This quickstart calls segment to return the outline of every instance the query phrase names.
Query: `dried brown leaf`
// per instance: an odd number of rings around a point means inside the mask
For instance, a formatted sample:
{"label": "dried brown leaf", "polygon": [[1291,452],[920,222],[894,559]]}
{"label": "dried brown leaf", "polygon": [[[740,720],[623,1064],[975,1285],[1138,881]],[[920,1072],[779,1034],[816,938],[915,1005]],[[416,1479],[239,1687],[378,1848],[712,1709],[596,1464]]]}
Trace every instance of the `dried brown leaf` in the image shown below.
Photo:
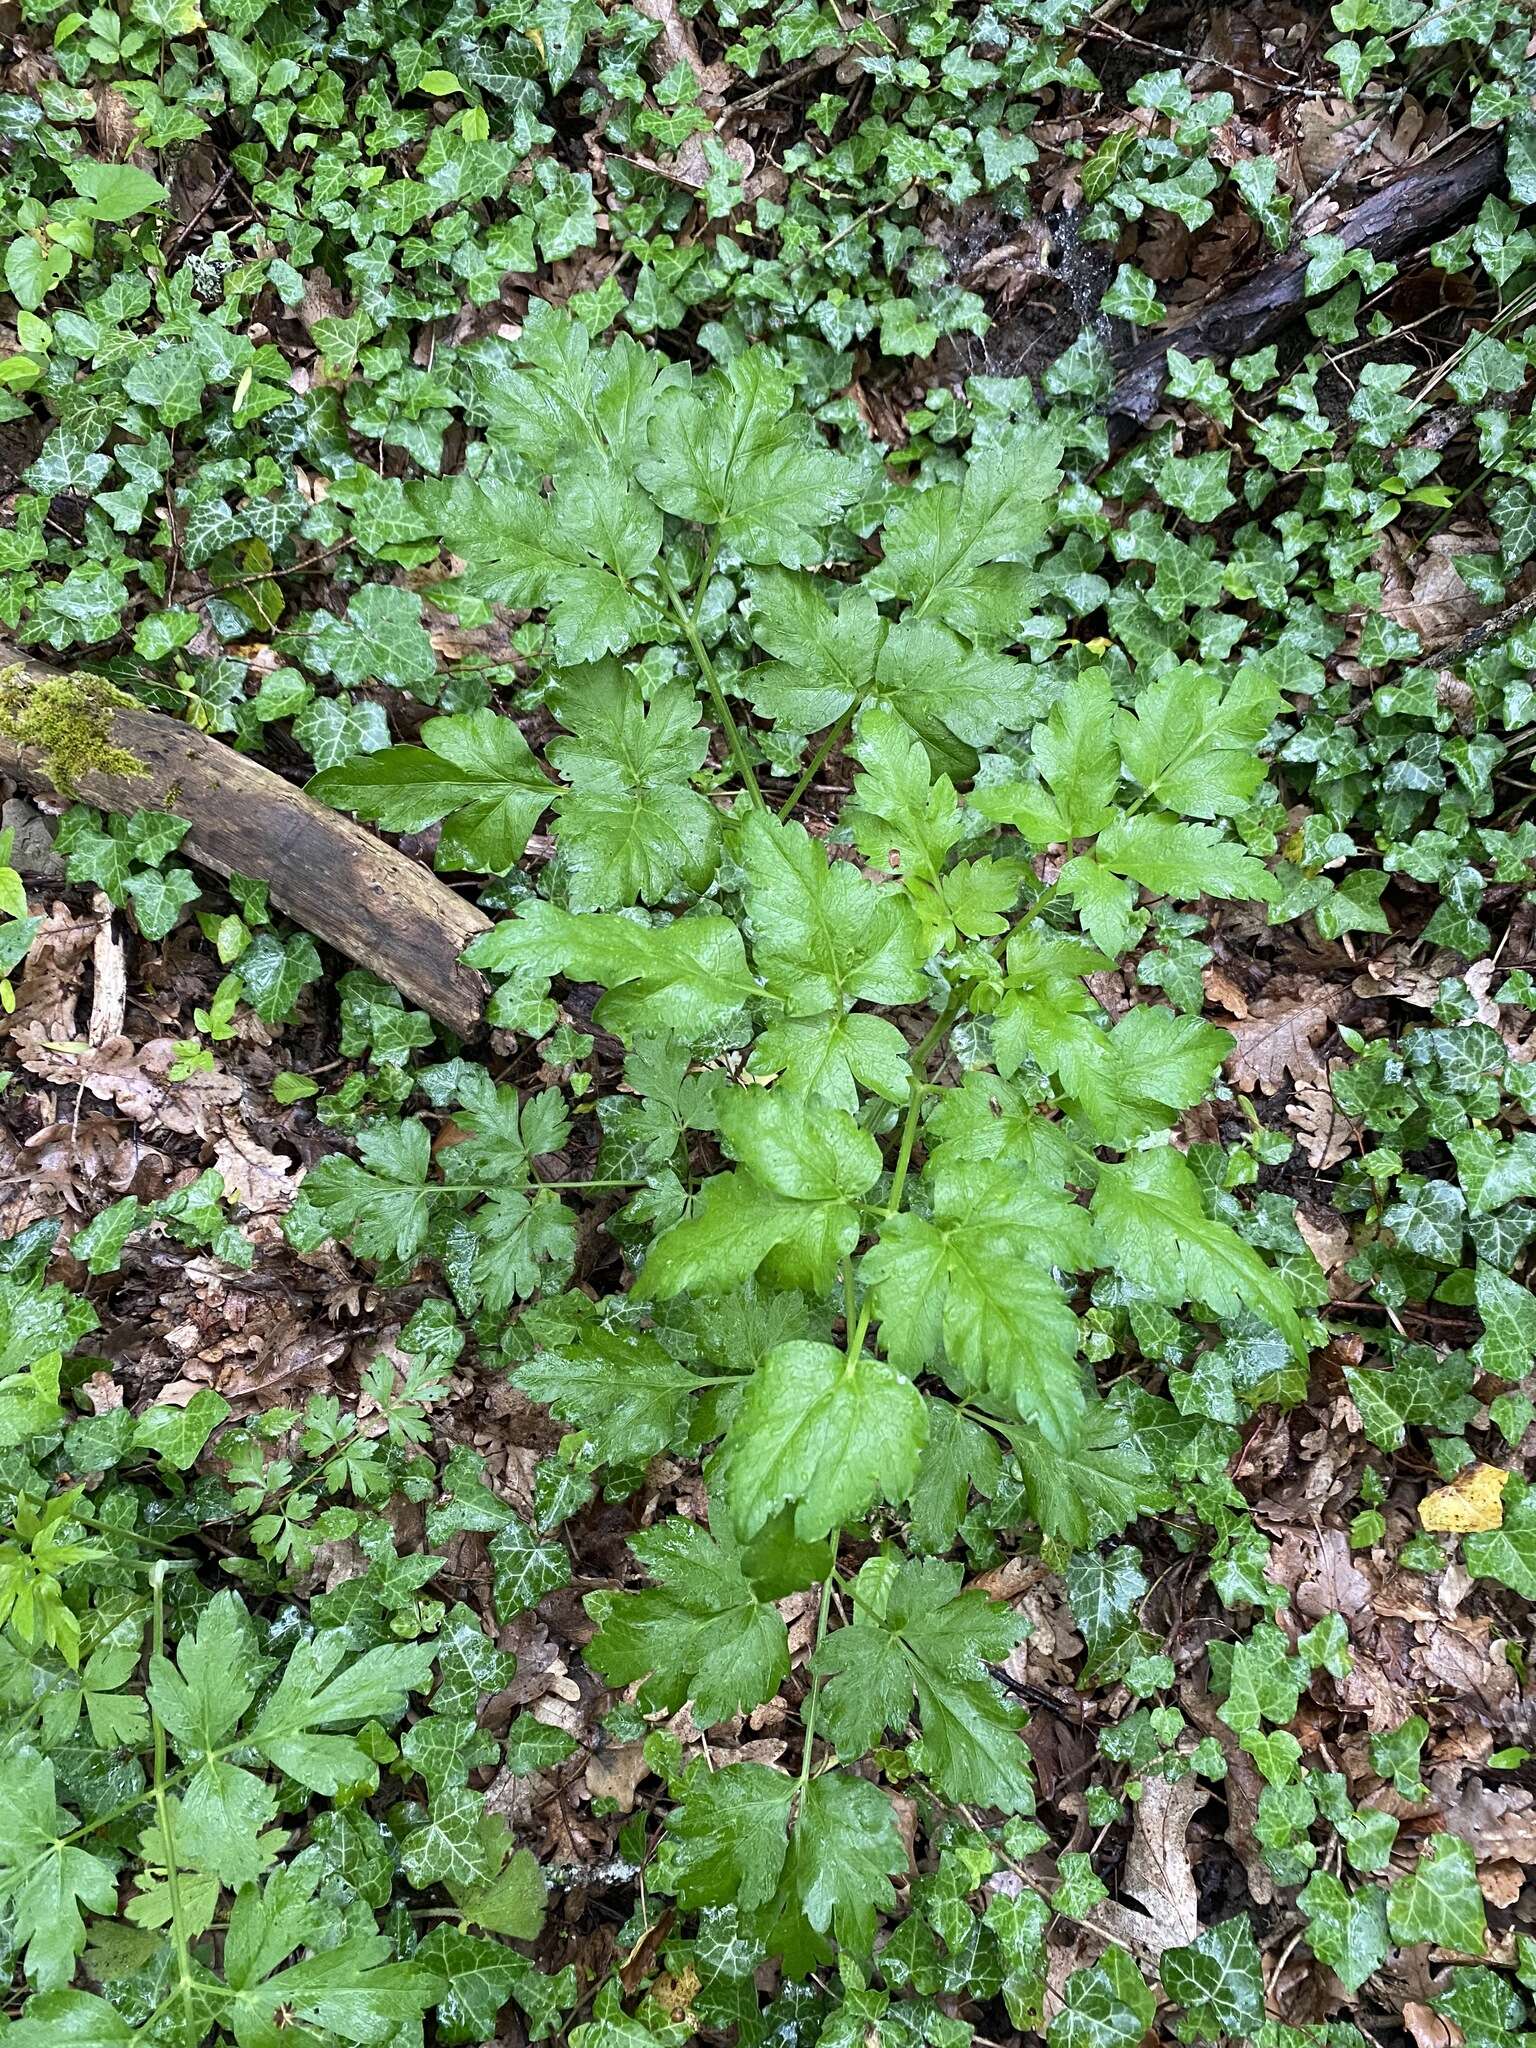
{"label": "dried brown leaf", "polygon": [[1325,1076],[1296,1083],[1295,1098],[1286,1108],[1287,1118],[1302,1132],[1303,1149],[1308,1162],[1315,1170],[1325,1171],[1336,1165],[1349,1154],[1355,1142],[1353,1127],[1335,1102],[1328,1080],[1338,1063],[1330,1062]]}
{"label": "dried brown leaf", "polygon": [[1192,1816],[1210,1798],[1210,1788],[1193,1774],[1177,1781],[1149,1775],[1145,1778],[1124,1870],[1123,1888],[1144,1906],[1165,1938],[1164,1947],[1192,1943],[1199,1931],[1199,1897],[1186,1842]]}
{"label": "dried brown leaf", "polygon": [[1266,1096],[1275,1094],[1287,1080],[1315,1082],[1325,1074],[1325,1066],[1316,1049],[1341,1003],[1342,991],[1323,987],[1316,996],[1300,999],[1267,1000],[1251,1006],[1248,1013],[1225,1026],[1238,1041],[1225,1066],[1236,1087],[1250,1093],[1257,1089]]}

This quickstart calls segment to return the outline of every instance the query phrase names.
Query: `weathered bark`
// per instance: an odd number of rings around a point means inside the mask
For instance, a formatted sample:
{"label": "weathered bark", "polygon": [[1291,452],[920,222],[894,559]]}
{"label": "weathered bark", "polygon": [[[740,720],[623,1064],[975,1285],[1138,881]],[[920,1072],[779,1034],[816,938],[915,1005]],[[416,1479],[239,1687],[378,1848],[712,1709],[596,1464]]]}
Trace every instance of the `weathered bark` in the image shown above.
{"label": "weathered bark", "polygon": [[[123,813],[160,807],[191,822],[181,850],[190,860],[223,876],[236,872],[267,883],[271,902],[336,951],[397,987],[405,997],[464,1038],[481,1029],[488,985],[458,957],[491,922],[419,863],[218,740],[162,714],[136,708],[115,711],[110,739],[144,764],[145,776],[83,773],[70,793],[101,810]],[[0,771],[36,791],[55,787],[41,754],[0,737]],[[0,666],[16,662],[38,680],[59,673],[29,655],[0,644]]]}
{"label": "weathered bark", "polygon": [[[1107,404],[1111,449],[1120,450],[1149,422],[1165,387],[1167,351],[1173,346],[1189,357],[1224,360],[1259,347],[1294,317],[1305,302],[1303,281],[1308,259],[1299,249],[1278,257],[1247,284],[1206,304],[1180,325],[1143,344],[1125,360]],[[1450,164],[1433,163],[1411,170],[1365,200],[1330,229],[1350,248],[1364,247],[1381,259],[1391,259],[1444,233],[1494,186],[1502,163],[1502,140],[1491,134]]]}

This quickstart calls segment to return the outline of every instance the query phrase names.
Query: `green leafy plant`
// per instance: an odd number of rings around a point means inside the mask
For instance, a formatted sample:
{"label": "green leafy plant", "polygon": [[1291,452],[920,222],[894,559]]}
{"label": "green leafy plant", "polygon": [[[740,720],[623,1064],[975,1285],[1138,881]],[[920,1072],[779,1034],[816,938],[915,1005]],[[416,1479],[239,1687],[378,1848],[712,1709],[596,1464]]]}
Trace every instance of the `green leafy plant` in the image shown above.
{"label": "green leafy plant", "polygon": [[[129,773],[110,714],[142,702],[254,754],[411,850],[486,910],[487,1039],[461,1046],[364,970],[338,971],[237,872],[221,894],[182,861],[175,801],[108,819],[72,803],[54,832],[64,878],[29,894],[0,836],[0,1005],[24,1011],[4,1138],[22,1164],[75,1142],[68,1109],[38,1090],[51,891],[125,911],[134,1010],[172,1035],[164,1183],[87,1176],[0,1249],[0,1912],[12,1974],[5,2043],[470,2048],[513,2031],[578,2047],[952,2048],[1026,2035],[1058,2048],[1136,2048],[1146,2038],[1348,2048],[1399,2024],[1402,1982],[1469,2048],[1523,2033],[1536,1956],[1474,1850],[1425,1805],[1529,1762],[1522,1742],[1477,1749],[1524,1673],[1515,1620],[1536,1591],[1536,1503],[1522,1453],[1532,1416],[1531,722],[1536,144],[1525,12],[1511,1],[1338,0],[1318,38],[1218,22],[1197,59],[1083,0],[847,15],[800,0],[697,6],[134,0],[121,14],[25,0],[4,129],[7,328],[0,424],[17,435],[0,581],[6,635],[110,676],[0,677],[0,726],[69,792],[93,768]],[[1346,210],[1396,166],[1497,125],[1502,180],[1431,249],[1381,259]],[[212,1078],[304,1175],[281,1229],[242,1208],[194,1108]],[[1275,256],[1300,280],[1302,316],[1264,349],[1208,358],[1187,313]],[[324,1379],[223,1377],[221,1285],[232,1336],[313,1284]],[[1151,428],[1112,455],[1106,405],[1132,334],[1175,343]],[[140,1341],[186,1249],[196,1300],[167,1347]],[[1412,1626],[1455,1646],[1390,1687]],[[1443,1735],[1484,1640],[1475,1716]]]}

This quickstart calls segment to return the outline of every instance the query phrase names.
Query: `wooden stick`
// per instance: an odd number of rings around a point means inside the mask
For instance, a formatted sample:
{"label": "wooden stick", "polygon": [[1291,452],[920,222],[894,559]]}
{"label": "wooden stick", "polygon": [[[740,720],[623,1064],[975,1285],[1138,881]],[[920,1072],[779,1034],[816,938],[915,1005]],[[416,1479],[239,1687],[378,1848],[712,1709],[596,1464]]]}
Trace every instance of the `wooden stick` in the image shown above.
{"label": "wooden stick", "polygon": [[[1111,450],[1122,449],[1151,418],[1165,387],[1167,350],[1224,361],[1241,352],[1251,352],[1294,317],[1304,303],[1305,252],[1293,251],[1278,257],[1245,286],[1212,300],[1183,322],[1139,347],[1125,360],[1107,404]],[[1492,133],[1451,164],[1428,163],[1397,178],[1361,203],[1330,229],[1350,248],[1367,248],[1378,258],[1391,259],[1441,234],[1494,186],[1502,164],[1502,141]]]}
{"label": "wooden stick", "polygon": [[[235,872],[268,883],[271,902],[345,957],[375,973],[463,1038],[481,1030],[488,984],[458,956],[492,921],[414,860],[342,814],[328,809],[256,762],[173,718],[135,707],[114,712],[110,739],[144,764],[144,776],[83,772],[71,794],[102,810],[121,813],[160,808],[191,821],[181,852],[222,877]],[[57,792],[42,755],[0,736],[0,771],[32,789]],[[23,652],[0,644],[0,666],[19,663],[29,679],[42,682],[61,673]]]}

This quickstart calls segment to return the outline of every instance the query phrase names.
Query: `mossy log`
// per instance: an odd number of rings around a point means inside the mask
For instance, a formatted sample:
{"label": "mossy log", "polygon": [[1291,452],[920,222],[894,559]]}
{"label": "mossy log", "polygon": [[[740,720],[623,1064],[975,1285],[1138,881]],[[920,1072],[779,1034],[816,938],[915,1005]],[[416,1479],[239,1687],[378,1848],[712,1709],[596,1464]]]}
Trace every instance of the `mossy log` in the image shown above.
{"label": "mossy log", "polygon": [[269,769],[175,719],[145,709],[101,678],[60,671],[0,643],[0,772],[31,789],[64,794],[111,813],[160,808],[190,821],[181,851],[189,860],[224,877],[234,872],[268,883],[270,901],[320,940],[397,987],[404,997],[465,1038],[482,1027],[488,985],[458,957],[491,921],[420,864],[343,815],[314,801]]}

